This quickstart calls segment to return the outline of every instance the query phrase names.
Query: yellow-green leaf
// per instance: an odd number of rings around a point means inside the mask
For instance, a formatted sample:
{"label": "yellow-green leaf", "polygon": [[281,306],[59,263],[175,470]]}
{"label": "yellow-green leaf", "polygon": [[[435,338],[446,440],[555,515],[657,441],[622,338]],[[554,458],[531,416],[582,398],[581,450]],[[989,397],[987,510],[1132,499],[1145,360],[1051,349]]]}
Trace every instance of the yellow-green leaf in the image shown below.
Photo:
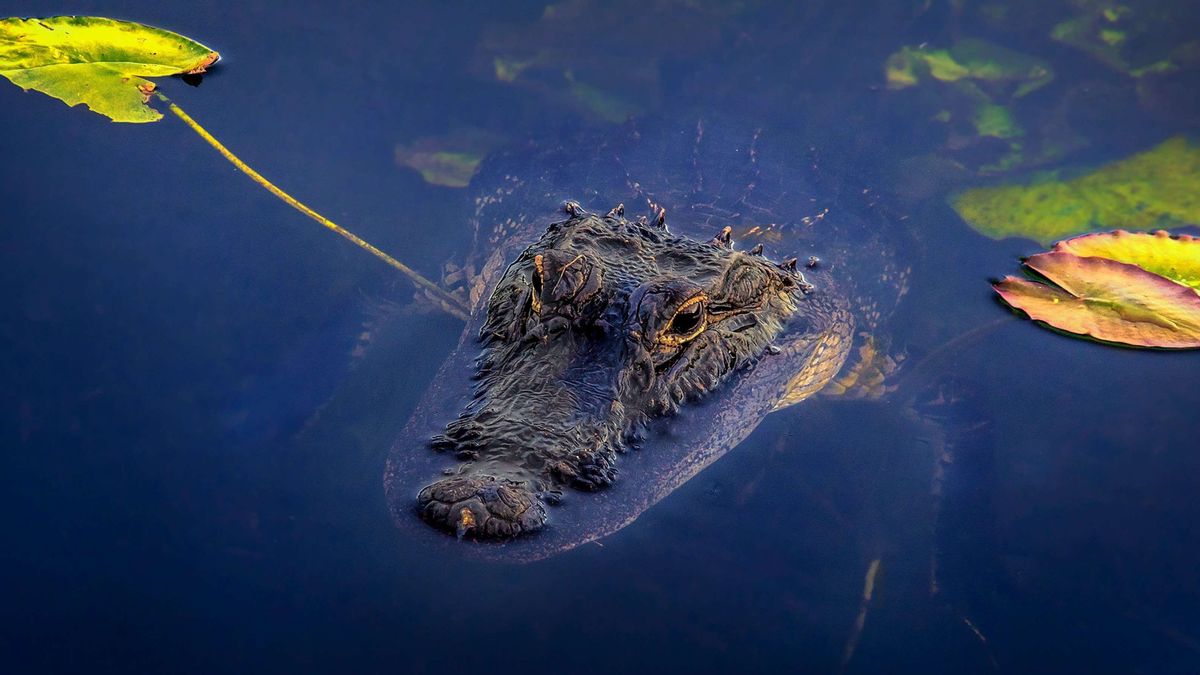
{"label": "yellow-green leaf", "polygon": [[60,16],[38,19],[0,18],[0,74],[25,90],[33,89],[64,101],[71,106],[81,104],[117,122],[153,122],[163,116],[145,103],[156,85],[145,78],[200,73],[219,59],[219,54],[204,45],[172,32],[140,24],[99,17]]}
{"label": "yellow-green leaf", "polygon": [[1181,137],[1175,137],[1148,151],[1108,165],[1072,180],[1048,180],[1028,185],[1008,185],[971,189],[952,198],[952,205],[962,218],[980,233],[997,239],[1010,236],[1023,236],[1045,243],[1067,236],[1096,230],[1129,227],[1142,229],[1200,223],[1200,148]]}
{"label": "yellow-green leaf", "polygon": [[1145,270],[1190,287],[1200,294],[1200,238],[1184,235],[1173,236],[1169,233],[1161,230],[1154,233],[1135,233],[1119,230],[1114,232],[1090,234],[1059,242],[1053,250],[1071,253],[1078,256],[1099,257],[1135,265]]}

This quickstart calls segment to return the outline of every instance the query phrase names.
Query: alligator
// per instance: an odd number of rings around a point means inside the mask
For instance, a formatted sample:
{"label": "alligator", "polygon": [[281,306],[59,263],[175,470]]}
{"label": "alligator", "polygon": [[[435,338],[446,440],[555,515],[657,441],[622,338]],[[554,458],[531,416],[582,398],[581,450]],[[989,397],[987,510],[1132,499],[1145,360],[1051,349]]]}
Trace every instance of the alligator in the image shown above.
{"label": "alligator", "polygon": [[[798,139],[756,128],[747,131],[701,119],[685,128],[633,122],[616,136],[596,140],[588,154],[563,146],[517,148],[490,160],[475,182],[484,186],[476,202],[474,254],[454,276],[464,281],[473,316],[390,454],[384,480],[389,504],[398,525],[422,522],[490,556],[541,558],[615,532],[742,441],[766,415],[830,389],[847,390],[868,371],[880,370],[877,328],[904,292],[908,273],[894,240],[899,229],[868,189],[824,176],[819,155]],[[615,198],[645,206],[643,215],[626,217],[624,205],[603,202]],[[559,219],[549,215],[557,202],[566,204]],[[744,247],[733,234],[757,241]]]}

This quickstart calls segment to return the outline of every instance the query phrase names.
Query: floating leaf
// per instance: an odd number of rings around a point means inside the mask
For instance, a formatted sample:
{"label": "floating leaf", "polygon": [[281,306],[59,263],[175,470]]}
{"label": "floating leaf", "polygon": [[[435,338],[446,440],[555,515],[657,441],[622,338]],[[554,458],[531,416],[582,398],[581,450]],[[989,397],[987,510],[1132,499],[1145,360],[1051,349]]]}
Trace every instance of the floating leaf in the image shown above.
{"label": "floating leaf", "polygon": [[1153,233],[1135,233],[1119,230],[1114,232],[1090,234],[1059,242],[1054,249],[1080,256],[1099,257],[1135,265],[1145,270],[1190,287],[1200,293],[1200,238],[1184,235],[1174,236],[1163,230]]}
{"label": "floating leaf", "polygon": [[[0,18],[0,74],[25,89],[35,89],[74,106],[81,103],[117,122],[153,122],[163,116],[145,104],[157,86],[143,77],[201,73],[220,58],[217,53],[196,42],[175,33],[135,23],[102,18],[62,16],[42,19]],[[246,164],[178,106],[159,94],[172,113],[242,172],[285,203],[403,273],[450,314],[466,320],[467,315],[460,301],[409,267],[300,202]]]}
{"label": "floating leaf", "polygon": [[117,122],[151,122],[163,116],[145,103],[156,85],[143,78],[201,73],[220,58],[216,52],[192,40],[172,32],[140,24],[98,17],[61,16],[40,19],[0,18],[0,74],[25,90],[34,89],[74,106],[81,103]]}
{"label": "floating leaf", "polygon": [[[1059,287],[1008,276],[993,287],[1009,305],[1060,330],[1132,346],[1170,348],[1200,348],[1200,293],[1187,286],[1133,264],[1103,257],[1079,255],[1071,252],[1071,242],[1063,242],[1053,251],[1032,256],[1026,262],[1027,266]],[[1121,234],[1079,242],[1077,250],[1099,253],[1115,249],[1121,255],[1162,263],[1176,259],[1179,251],[1190,251],[1191,260],[1180,257],[1186,270],[1199,264],[1200,253],[1190,250],[1198,246],[1192,238],[1173,239],[1167,236]],[[1152,251],[1161,247],[1162,253]]]}
{"label": "floating leaf", "polygon": [[1105,166],[1091,173],[1067,181],[1052,179],[1029,185],[1013,185],[979,188],[966,191],[952,199],[952,206],[966,222],[982,234],[998,239],[1009,236],[1023,236],[1045,243],[1070,235],[1124,226],[1145,229],[1176,226],[1200,222],[1200,148],[1177,136],[1151,150]]}

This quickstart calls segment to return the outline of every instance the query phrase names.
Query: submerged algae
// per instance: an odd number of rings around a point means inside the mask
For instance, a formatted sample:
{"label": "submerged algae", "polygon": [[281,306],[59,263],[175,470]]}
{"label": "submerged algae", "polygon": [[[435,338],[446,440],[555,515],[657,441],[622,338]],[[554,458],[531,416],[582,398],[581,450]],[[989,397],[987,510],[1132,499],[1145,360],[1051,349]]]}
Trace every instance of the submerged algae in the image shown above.
{"label": "submerged algae", "polygon": [[1017,117],[1013,108],[1018,100],[1050,83],[1055,74],[1047,63],[1033,56],[980,39],[963,39],[946,49],[930,49],[906,46],[891,54],[883,66],[888,89],[899,90],[921,87],[926,90],[927,103],[941,108],[930,119],[950,125],[948,133],[957,138],[952,143],[960,148],[971,146],[1003,148],[1003,152],[974,165],[979,173],[996,173],[1034,162],[1048,154],[1035,143],[1032,152],[1022,140],[1028,133]]}
{"label": "submerged algae", "polygon": [[398,144],[395,149],[396,164],[418,171],[426,183],[445,187],[460,188],[468,186],[478,166],[491,150],[504,141],[503,136],[480,129],[466,128],[443,136],[418,139],[410,144]]}
{"label": "submerged algae", "polygon": [[1175,137],[1150,150],[1104,166],[1090,173],[1068,180],[1053,179],[1026,185],[1008,185],[970,189],[953,197],[950,202],[960,216],[976,230],[992,238],[1015,236],[1027,237],[1045,244],[1067,236],[1096,230],[1121,228],[1150,229],[1200,223],[1200,147],[1181,137]]}
{"label": "submerged algae", "polygon": [[1050,34],[1052,39],[1080,50],[1117,71],[1135,78],[1153,74],[1170,72],[1179,68],[1181,56],[1195,45],[1193,31],[1188,29],[1189,17],[1181,14],[1177,3],[1141,2],[1117,2],[1113,0],[1074,0],[1078,10],[1076,15],[1055,25]]}
{"label": "submerged algae", "polygon": [[956,82],[964,80],[998,84],[1016,84],[1012,96],[1018,98],[1026,95],[1050,82],[1054,76],[1050,66],[1040,59],[980,39],[963,39],[948,49],[930,50],[912,47],[904,47],[890,56],[884,67],[889,89],[899,89],[917,85],[923,78],[928,77],[945,82]]}

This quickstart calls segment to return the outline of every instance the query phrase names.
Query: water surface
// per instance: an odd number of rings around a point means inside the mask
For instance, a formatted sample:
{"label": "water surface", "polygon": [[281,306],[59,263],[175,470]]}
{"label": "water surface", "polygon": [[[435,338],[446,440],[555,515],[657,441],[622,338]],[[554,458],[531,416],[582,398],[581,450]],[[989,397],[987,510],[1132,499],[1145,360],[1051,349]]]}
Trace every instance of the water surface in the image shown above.
{"label": "water surface", "polygon": [[[0,85],[0,336],[4,602],[0,607],[0,656],[10,672],[386,671],[755,672],[1194,672],[1200,669],[1200,506],[1196,505],[1199,354],[1126,351],[1062,337],[1015,318],[994,302],[987,282],[1041,247],[1026,239],[991,240],[973,232],[946,203],[949,192],[1050,168],[1096,166],[1200,126],[1194,70],[1142,82],[1046,34],[1071,3],[991,3],[996,11],[954,10],[951,3],[749,3],[733,8],[697,3],[562,4],[576,30],[548,31],[542,2],[405,4],[65,2],[52,7],[4,2],[0,15],[92,13],[168,27],[212,45],[226,57],[198,88],[167,80],[163,90],[256,168],[337,221],[432,276],[468,249],[472,188],[436,186],[396,162],[396,146],[483,132],[500,145],[616,127],[625,116],[680,116],[700,110],[808,133],[832,169],[874,186],[922,242],[907,297],[888,324],[891,348],[917,373],[905,393],[879,403],[814,400],[770,417],[749,440],[617,535],[542,563],[504,566],[411,547],[391,524],[380,484],[387,449],[461,329],[455,319],[415,309],[407,282],[256,188],[180,124],[116,125],[48,98]],[[963,100],[944,90],[909,96],[887,90],[882,63],[904,45],[944,46],[977,37],[1044,59],[1056,79],[1029,96],[1002,99],[1026,128],[1024,166],[989,176],[979,170],[1011,148],[929,119],[945,107],[961,117]],[[846,661],[868,567],[881,561],[864,627]],[[497,77],[497,60],[543,59],[512,83]],[[1178,14],[1173,31],[1200,28],[1188,3],[1143,3]],[[352,359],[365,330],[382,325],[365,360]]]}

